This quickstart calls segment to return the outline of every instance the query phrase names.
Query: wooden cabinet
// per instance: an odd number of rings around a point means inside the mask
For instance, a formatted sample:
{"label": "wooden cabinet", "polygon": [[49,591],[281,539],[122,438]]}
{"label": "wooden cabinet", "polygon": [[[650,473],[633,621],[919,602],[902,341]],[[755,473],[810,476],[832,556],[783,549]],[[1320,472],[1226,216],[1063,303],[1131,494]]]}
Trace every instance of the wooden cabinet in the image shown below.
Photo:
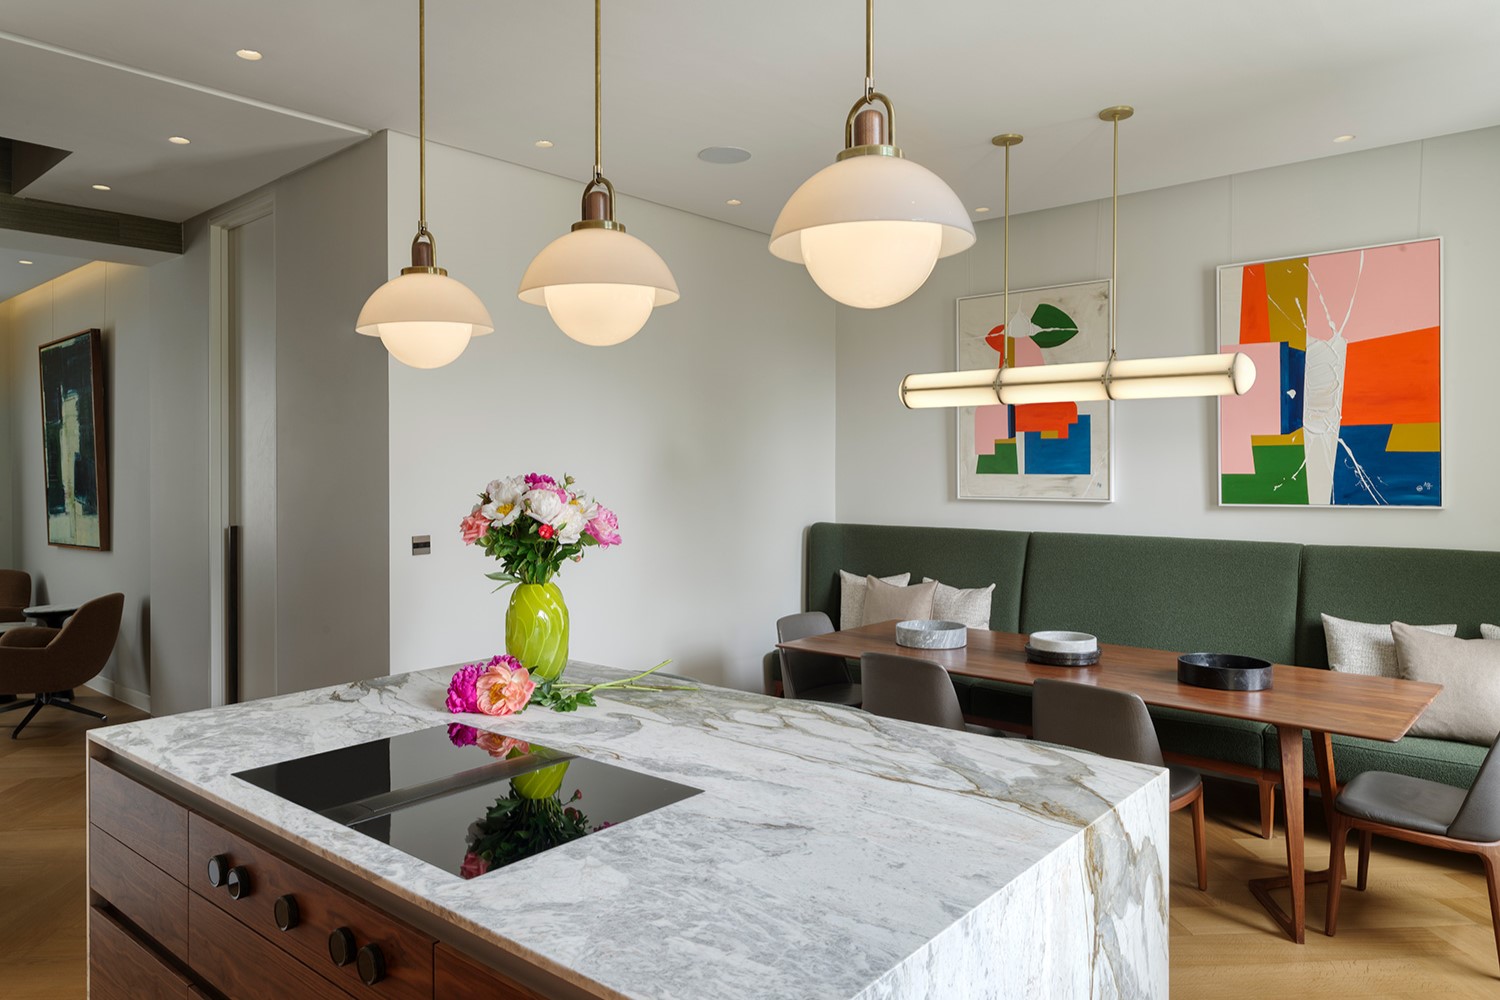
{"label": "wooden cabinet", "polygon": [[97,760],[90,760],[88,770],[90,823],[107,832],[119,842],[181,883],[187,883],[186,867],[188,836],[188,810]]}
{"label": "wooden cabinet", "polygon": [[187,978],[159,957],[109,913],[99,908],[92,908],[89,921],[90,993],[91,1000],[187,1000],[193,985]]}
{"label": "wooden cabinet", "polygon": [[191,968],[231,1000],[349,1000],[350,994],[310,969],[289,954],[254,933],[245,931],[235,920],[194,893],[189,902],[189,953]]}
{"label": "wooden cabinet", "polygon": [[102,830],[92,824],[89,829],[89,868],[91,888],[131,921],[166,951],[184,962],[187,958],[187,888]]}
{"label": "wooden cabinet", "polygon": [[542,995],[520,986],[489,967],[482,965],[452,949],[438,943],[435,950],[434,996],[440,1000],[544,1000]]}

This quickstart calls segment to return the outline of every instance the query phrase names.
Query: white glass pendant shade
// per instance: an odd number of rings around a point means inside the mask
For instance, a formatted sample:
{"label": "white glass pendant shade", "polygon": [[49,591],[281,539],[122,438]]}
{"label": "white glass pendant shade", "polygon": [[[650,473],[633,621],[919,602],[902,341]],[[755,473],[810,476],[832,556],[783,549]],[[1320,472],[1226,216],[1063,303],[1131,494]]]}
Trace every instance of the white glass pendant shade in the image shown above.
{"label": "white glass pendant shade", "polygon": [[816,284],[839,303],[859,308],[881,308],[903,300],[923,285],[938,259],[963,251],[975,243],[973,224],[959,199],[939,177],[922,166],[898,156],[856,154],[820,170],[800,186],[784,206],[773,229],[769,250],[777,257],[806,265]]}
{"label": "white glass pendant shade", "polygon": [[[972,406],[1180,397],[1242,395],[1250,390],[1256,379],[1255,363],[1248,355],[1237,353],[1115,361],[1111,367],[1103,361],[908,375],[899,388],[902,402],[909,408]],[[1107,366],[1110,374],[1107,387],[1104,380]]]}
{"label": "white glass pendant shade", "polygon": [[479,298],[464,284],[443,274],[427,273],[401,274],[378,288],[367,300],[357,319],[356,329],[359,334],[379,337],[391,355],[411,368],[429,369],[444,366],[462,354],[472,336],[484,335],[493,332],[492,319]]}
{"label": "white glass pendant shade", "polygon": [[557,326],[574,341],[594,346],[609,346],[626,340],[642,328],[654,307],[674,303],[680,296],[674,279],[664,260],[647,244],[618,228],[585,227],[573,230],[542,248],[524,273],[517,296],[524,302],[546,307]]}

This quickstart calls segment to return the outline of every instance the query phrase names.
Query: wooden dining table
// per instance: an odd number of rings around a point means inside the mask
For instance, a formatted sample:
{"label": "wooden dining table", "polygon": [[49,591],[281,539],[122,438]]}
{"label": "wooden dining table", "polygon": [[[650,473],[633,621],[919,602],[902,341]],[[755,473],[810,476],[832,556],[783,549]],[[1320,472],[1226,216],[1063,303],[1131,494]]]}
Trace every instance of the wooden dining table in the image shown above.
{"label": "wooden dining table", "polygon": [[[1275,664],[1271,688],[1260,691],[1226,691],[1191,686],[1177,681],[1177,652],[1101,643],[1099,664],[1085,667],[1053,667],[1027,661],[1026,635],[969,629],[966,648],[943,650],[912,648],[896,643],[894,620],[778,644],[783,648],[856,659],[865,653],[888,653],[915,657],[941,664],[951,675],[1030,686],[1038,679],[1064,679],[1139,695],[1146,704],[1269,724],[1277,727],[1286,818],[1287,874],[1249,880],[1251,891],[1286,934],[1299,944],[1305,941],[1306,885],[1341,876],[1341,859],[1331,859],[1328,871],[1306,872],[1304,860],[1304,729],[1310,733],[1325,816],[1331,816],[1338,787],[1332,752],[1332,734],[1392,742],[1400,740],[1441,690],[1441,685]],[[1290,891],[1290,913],[1271,893],[1284,888]]]}

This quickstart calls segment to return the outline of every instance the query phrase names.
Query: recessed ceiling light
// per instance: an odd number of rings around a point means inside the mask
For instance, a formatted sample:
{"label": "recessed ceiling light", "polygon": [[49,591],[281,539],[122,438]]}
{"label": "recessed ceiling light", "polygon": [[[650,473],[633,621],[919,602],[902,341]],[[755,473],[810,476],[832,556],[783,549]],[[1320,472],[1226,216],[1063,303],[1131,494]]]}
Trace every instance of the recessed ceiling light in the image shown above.
{"label": "recessed ceiling light", "polygon": [[551,140],[544,139],[540,139],[534,142],[534,147],[541,149],[548,149],[553,148],[554,144]]}
{"label": "recessed ceiling light", "polygon": [[743,202],[739,199],[735,198],[731,198],[726,201],[726,205],[731,206],[740,206]]}
{"label": "recessed ceiling light", "polygon": [[182,136],[171,136],[168,141],[173,144],[182,145],[190,144],[191,140]]}
{"label": "recessed ceiling light", "polygon": [[988,213],[991,209],[986,206],[982,206],[974,209],[975,214],[981,214]]}
{"label": "recessed ceiling light", "polygon": [[109,185],[99,184],[93,184],[92,187],[94,190],[101,191],[108,191],[112,190]]}
{"label": "recessed ceiling light", "polygon": [[263,57],[261,52],[253,49],[238,49],[235,54],[240,58],[247,61],[260,61]]}
{"label": "recessed ceiling light", "polygon": [[19,259],[17,264],[26,265],[33,265],[34,261],[26,259]]}
{"label": "recessed ceiling light", "polygon": [[1353,134],[1345,134],[1334,137],[1332,141],[1336,143],[1343,143],[1351,141],[1357,137]]}
{"label": "recessed ceiling light", "polygon": [[705,162],[724,165],[741,163],[751,158],[751,153],[745,149],[729,146],[712,146],[701,149],[697,155],[699,159]]}

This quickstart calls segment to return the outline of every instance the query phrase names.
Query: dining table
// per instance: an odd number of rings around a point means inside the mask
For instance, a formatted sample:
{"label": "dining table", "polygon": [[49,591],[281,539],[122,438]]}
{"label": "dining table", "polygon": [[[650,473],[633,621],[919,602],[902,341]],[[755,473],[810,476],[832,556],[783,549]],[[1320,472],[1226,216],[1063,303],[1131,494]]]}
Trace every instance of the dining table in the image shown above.
{"label": "dining table", "polygon": [[[1273,665],[1271,687],[1257,691],[1231,691],[1192,686],[1178,680],[1178,653],[1099,642],[1099,663],[1086,666],[1049,666],[1027,660],[1027,635],[969,628],[966,645],[952,650],[916,648],[897,644],[895,619],[778,644],[782,648],[856,659],[868,652],[905,655],[941,664],[952,676],[1030,686],[1038,679],[1063,679],[1138,695],[1146,704],[1274,725],[1278,734],[1280,779],[1285,799],[1287,874],[1250,879],[1250,891],[1292,941],[1305,942],[1306,886],[1342,877],[1342,858],[1331,858],[1327,870],[1307,872],[1304,855],[1304,731],[1310,733],[1324,815],[1330,819],[1338,789],[1332,746],[1333,734],[1390,742],[1399,741],[1441,690],[1442,685],[1281,664]],[[1284,888],[1289,891],[1289,912],[1272,893]]]}

